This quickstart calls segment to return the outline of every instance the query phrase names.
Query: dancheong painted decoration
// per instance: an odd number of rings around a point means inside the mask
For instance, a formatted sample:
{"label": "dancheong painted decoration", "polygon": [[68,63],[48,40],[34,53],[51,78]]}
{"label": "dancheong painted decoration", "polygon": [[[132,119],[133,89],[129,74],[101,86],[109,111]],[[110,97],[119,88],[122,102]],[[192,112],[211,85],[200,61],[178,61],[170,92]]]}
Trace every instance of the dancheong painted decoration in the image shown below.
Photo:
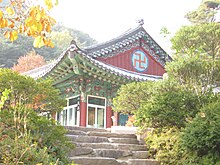
{"label": "dancheong painted decoration", "polygon": [[63,111],[54,115],[54,118],[63,125],[70,126],[79,126],[101,128],[108,128],[114,125],[122,124],[125,122],[119,122],[119,116],[123,116],[112,111],[112,101],[121,85],[133,82],[146,81],[155,81],[160,80],[165,72],[164,66],[167,62],[171,61],[171,57],[164,51],[144,29],[141,23],[137,28],[130,30],[119,36],[109,41],[85,48],[80,48],[73,42],[71,42],[70,46],[53,62],[39,68],[23,73],[36,79],[39,78],[52,78],[54,81],[54,86],[61,91],[61,96],[67,99],[67,103]]}

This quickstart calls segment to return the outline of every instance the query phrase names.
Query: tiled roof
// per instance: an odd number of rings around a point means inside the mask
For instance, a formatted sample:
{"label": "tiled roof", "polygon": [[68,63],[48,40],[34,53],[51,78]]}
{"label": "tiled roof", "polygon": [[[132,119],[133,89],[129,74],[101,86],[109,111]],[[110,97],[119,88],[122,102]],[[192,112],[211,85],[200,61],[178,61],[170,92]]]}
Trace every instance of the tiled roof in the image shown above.
{"label": "tiled roof", "polygon": [[157,60],[157,61],[161,63],[161,65],[165,65],[166,61],[170,61],[171,57],[161,48],[145,30],[142,26],[138,26],[137,28],[130,30],[129,30],[120,36],[109,41],[99,44],[88,47],[82,50],[85,51],[87,55],[92,57],[92,58],[113,56],[124,50],[125,51],[131,47],[132,46],[139,46],[140,44],[140,39],[141,39],[145,40],[146,44],[142,43],[143,44],[148,46],[148,50],[150,50],[149,54]]}
{"label": "tiled roof", "polygon": [[144,39],[147,44],[143,43],[142,42],[142,46],[149,52],[152,57],[163,65],[165,64],[166,60],[171,60],[171,58],[152,38],[145,30],[142,26],[136,28],[128,31],[122,35],[109,41],[82,49],[80,49],[73,43],[60,55],[58,59],[54,61],[54,62],[39,68],[23,73],[23,75],[28,75],[36,79],[36,78],[45,77],[63,61],[61,60],[68,55],[68,52],[76,52],[81,55],[84,59],[88,61],[94,65],[110,73],[110,74],[114,74],[124,78],[136,81],[155,80],[162,79],[162,76],[155,76],[151,75],[141,74],[116,67],[96,60],[97,57],[108,57],[113,55],[119,51],[126,49],[130,49],[130,45],[138,46],[135,44],[140,44],[140,39]]}

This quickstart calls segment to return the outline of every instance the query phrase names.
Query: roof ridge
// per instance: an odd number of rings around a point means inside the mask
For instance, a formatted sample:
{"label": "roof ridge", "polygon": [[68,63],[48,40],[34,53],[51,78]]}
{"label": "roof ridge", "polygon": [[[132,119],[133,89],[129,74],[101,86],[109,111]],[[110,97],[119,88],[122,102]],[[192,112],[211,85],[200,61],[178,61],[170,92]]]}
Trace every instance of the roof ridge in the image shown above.
{"label": "roof ridge", "polygon": [[86,51],[90,49],[93,49],[100,46],[110,43],[123,37],[138,30],[139,29],[143,29],[143,27],[139,25],[140,26],[138,26],[135,28],[130,28],[120,35],[109,40],[96,44],[83,48],[82,50]]}

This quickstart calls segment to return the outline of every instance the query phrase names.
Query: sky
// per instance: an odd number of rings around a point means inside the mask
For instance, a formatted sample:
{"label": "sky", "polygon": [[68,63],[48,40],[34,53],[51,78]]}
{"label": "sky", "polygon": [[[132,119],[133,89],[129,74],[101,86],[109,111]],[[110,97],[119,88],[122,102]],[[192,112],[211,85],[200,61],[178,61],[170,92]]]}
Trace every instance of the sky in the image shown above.
{"label": "sky", "polygon": [[184,17],[187,12],[197,9],[200,4],[202,0],[59,0],[59,5],[52,10],[52,14],[58,22],[62,22],[65,26],[76,29],[88,34],[100,43],[111,39],[118,36],[128,30],[134,28],[138,26],[137,21],[139,19],[144,19],[144,24],[143,26],[145,29],[155,40],[164,50],[170,52],[170,45],[169,38],[164,38],[160,33],[161,28],[166,27],[171,33],[171,37],[182,25],[189,25],[189,23]]}

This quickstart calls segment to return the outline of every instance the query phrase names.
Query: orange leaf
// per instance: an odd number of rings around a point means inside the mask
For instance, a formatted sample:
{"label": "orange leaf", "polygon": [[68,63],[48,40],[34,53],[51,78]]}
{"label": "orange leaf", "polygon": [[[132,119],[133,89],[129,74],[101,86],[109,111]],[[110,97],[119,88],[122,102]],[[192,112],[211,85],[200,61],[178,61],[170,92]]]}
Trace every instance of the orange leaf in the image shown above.
{"label": "orange leaf", "polygon": [[47,24],[46,26],[46,30],[47,32],[51,32],[51,26]]}
{"label": "orange leaf", "polygon": [[7,27],[13,28],[14,27],[14,23],[12,23]]}
{"label": "orange leaf", "polygon": [[0,28],[4,28],[8,26],[8,20],[6,19],[1,19],[0,22]]}
{"label": "orange leaf", "polygon": [[49,40],[47,46],[51,47],[52,49],[54,46],[54,44],[50,41],[52,40]]}

